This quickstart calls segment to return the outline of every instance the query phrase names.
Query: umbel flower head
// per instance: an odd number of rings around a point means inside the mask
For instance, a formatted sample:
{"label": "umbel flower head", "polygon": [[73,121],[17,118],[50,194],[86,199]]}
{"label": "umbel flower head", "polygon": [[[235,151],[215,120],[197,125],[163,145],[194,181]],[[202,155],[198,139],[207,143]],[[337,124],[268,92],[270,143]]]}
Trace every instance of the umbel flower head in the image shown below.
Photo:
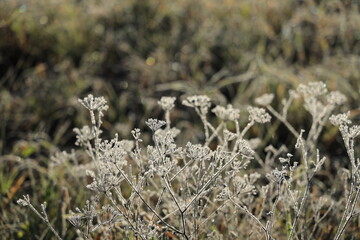
{"label": "umbel flower head", "polygon": [[231,193],[228,187],[224,187],[220,193],[216,196],[215,201],[224,201],[230,198]]}
{"label": "umbel flower head", "polygon": [[25,195],[24,194],[23,199],[18,199],[17,202],[18,204],[24,207],[29,205],[29,201],[30,201],[29,195]]}
{"label": "umbel flower head", "polygon": [[274,94],[270,93],[272,94],[265,94],[255,99],[255,103],[261,106],[267,106],[271,104],[274,98]]}
{"label": "umbel flower head", "polygon": [[330,92],[327,96],[327,99],[328,103],[335,105],[340,105],[346,102],[347,99],[345,95],[338,91],[334,91]]}
{"label": "umbel flower head", "polygon": [[223,120],[227,121],[227,120],[231,121],[235,121],[239,119],[240,115],[240,110],[238,109],[233,108],[231,104],[230,104],[226,106],[228,107],[226,108],[221,106],[217,106],[211,110],[213,111],[212,112],[218,117]]}
{"label": "umbel flower head", "polygon": [[311,82],[307,84],[300,84],[297,89],[298,92],[302,94],[305,98],[308,97],[316,97],[324,94],[328,92],[327,88],[325,83],[321,82]]}
{"label": "umbel flower head", "polygon": [[199,108],[201,113],[204,114],[206,114],[207,113],[209,108],[211,105],[210,98],[204,95],[195,95],[197,96],[192,96],[185,98],[187,99],[182,102],[185,106],[196,108]]}
{"label": "umbel flower head", "polygon": [[149,118],[151,119],[149,119],[145,122],[148,127],[153,131],[155,132],[156,131],[162,127],[162,126],[166,125],[166,122],[161,120],[155,119]]}
{"label": "umbel flower head", "polygon": [[164,111],[168,111],[172,110],[175,106],[175,103],[174,105],[176,98],[174,97],[170,97],[164,96],[166,97],[162,97],[158,102],[159,106],[160,105]]}
{"label": "umbel flower head", "polygon": [[88,95],[88,96],[83,99],[79,99],[79,102],[86,108],[90,111],[94,111],[98,110],[99,111],[103,111],[108,109],[108,106],[106,101],[104,97],[95,97],[91,94]]}
{"label": "umbel flower head", "polygon": [[207,146],[203,146],[200,144],[193,144],[189,142],[186,145],[185,152],[187,157],[188,157],[191,159],[197,159],[201,161],[204,160],[208,160],[210,159],[212,154],[211,150]]}
{"label": "umbel flower head", "polygon": [[268,114],[264,108],[253,107],[249,106],[248,108],[249,116],[249,121],[254,121],[258,123],[265,123],[270,121],[271,120],[271,116]]}
{"label": "umbel flower head", "polygon": [[256,152],[252,149],[251,148],[249,142],[246,140],[242,139],[238,141],[238,148],[240,153],[246,156],[250,156],[249,157],[254,155],[255,153]]}
{"label": "umbel flower head", "polygon": [[89,126],[86,125],[81,128],[82,129],[76,128],[75,127],[73,131],[76,133],[76,141],[75,145],[80,146],[86,145],[88,141],[89,141],[95,138],[95,134],[94,134]]}
{"label": "umbel flower head", "polygon": [[269,180],[273,181],[278,184],[281,184],[286,178],[287,174],[285,170],[281,170],[275,169],[273,170],[269,173],[266,174],[266,176]]}
{"label": "umbel flower head", "polygon": [[346,112],[348,113],[336,114],[338,115],[332,115],[329,119],[332,124],[336,126],[351,124],[351,119],[350,121],[349,116],[350,112]]}

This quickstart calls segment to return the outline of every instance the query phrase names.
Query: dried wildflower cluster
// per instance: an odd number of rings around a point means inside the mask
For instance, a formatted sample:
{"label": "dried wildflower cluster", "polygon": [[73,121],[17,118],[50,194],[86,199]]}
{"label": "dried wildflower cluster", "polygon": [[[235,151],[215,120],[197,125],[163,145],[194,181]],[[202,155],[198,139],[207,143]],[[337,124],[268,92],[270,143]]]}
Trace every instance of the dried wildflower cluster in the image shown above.
{"label": "dried wildflower cluster", "polygon": [[222,120],[229,121],[236,121],[239,119],[240,115],[240,111],[239,109],[235,109],[229,104],[226,108],[222,106],[216,106],[216,107],[212,109],[212,111],[216,116]]}
{"label": "dried wildflower cluster", "polygon": [[[117,135],[111,140],[102,139],[101,128],[103,114],[108,108],[105,99],[89,96],[79,101],[90,112],[91,126],[74,129],[77,139],[75,144],[83,148],[93,163],[83,170],[91,181],[87,186],[91,196],[84,206],[70,213],[67,220],[76,230],[81,239],[93,239],[94,235],[113,240],[112,234],[120,233],[124,236],[133,236],[137,239],[219,239],[223,237],[227,239],[235,239],[243,234],[237,227],[247,221],[253,225],[248,236],[267,240],[279,238],[277,221],[283,221],[286,214],[287,239],[305,239],[303,235],[306,228],[307,240],[315,237],[321,223],[332,210],[334,203],[329,196],[316,203],[311,199],[313,180],[324,164],[327,158],[321,156],[316,144],[326,122],[336,106],[342,104],[346,99],[344,95],[338,92],[329,92],[323,83],[317,82],[306,84],[301,84],[296,91],[290,90],[288,99],[283,100],[283,107],[280,112],[271,106],[274,98],[274,94],[266,94],[254,100],[262,108],[249,106],[246,113],[241,112],[231,105],[213,107],[210,113],[211,101],[207,96],[192,96],[185,99],[183,104],[194,109],[203,123],[205,139],[202,143],[188,143],[183,147],[176,145],[180,130],[171,125],[170,111],[175,107],[176,98],[164,97],[157,102],[164,111],[165,120],[149,119],[145,122],[152,133],[152,143],[142,148],[142,137],[140,129],[131,130],[133,140],[119,140]],[[355,158],[354,139],[360,135],[360,128],[357,124],[352,126],[347,113],[330,116],[330,122],[339,127],[344,140],[351,164],[350,178],[351,188],[346,200],[346,206],[334,239],[340,239],[350,220],[359,215],[356,208],[360,192],[360,158]],[[254,149],[262,142],[258,139],[247,139],[248,132],[255,124],[267,124],[271,121],[272,115],[280,121],[296,138],[295,152],[289,154],[286,146],[276,148],[270,145],[265,148],[265,159],[261,158]],[[308,131],[295,129],[287,120],[287,113],[294,98],[304,97],[304,106],[312,117],[312,125]],[[17,202],[23,206],[29,206],[46,223],[57,238],[62,239],[52,226],[45,212],[45,204],[41,214],[31,205],[29,196],[25,196]],[[255,171],[247,173],[246,169],[251,161],[262,166],[267,173],[263,175]],[[215,126],[208,119],[208,114],[213,114],[220,120]],[[218,229],[220,218],[228,235],[223,235]],[[240,113],[248,115],[248,122],[240,123]],[[309,213],[315,221],[312,228],[307,225]],[[63,153],[53,158],[60,164],[59,157],[70,158]],[[210,143],[216,143],[215,147],[210,148]]]}

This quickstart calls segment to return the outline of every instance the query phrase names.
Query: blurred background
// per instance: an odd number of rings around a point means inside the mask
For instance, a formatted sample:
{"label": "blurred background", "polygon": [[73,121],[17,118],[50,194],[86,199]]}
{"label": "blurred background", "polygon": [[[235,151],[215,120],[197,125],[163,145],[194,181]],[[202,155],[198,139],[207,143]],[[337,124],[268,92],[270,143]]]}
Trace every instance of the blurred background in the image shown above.
{"label": "blurred background", "polygon": [[[196,127],[201,128],[201,123],[194,114],[180,104],[185,95],[206,94],[217,104],[225,105],[229,103],[246,112],[246,107],[254,103],[254,99],[264,93],[275,93],[274,107],[280,109],[281,99],[288,97],[288,90],[296,88],[298,84],[313,81],[324,81],[330,90],[339,90],[348,96],[347,105],[338,111],[352,110],[352,119],[358,120],[360,93],[360,1],[356,0],[200,0],[196,1],[142,0],[1,0],[0,5],[0,229],[0,235],[8,239],[48,239],[52,236],[38,218],[16,204],[16,199],[28,192],[36,205],[44,201],[49,202],[49,214],[54,220],[54,225],[65,232],[64,222],[58,214],[67,212],[86,199],[86,194],[67,187],[74,183],[65,168],[55,171],[49,171],[49,158],[57,152],[74,148],[75,137],[72,129],[89,123],[87,113],[76,100],[90,93],[107,98],[110,107],[104,122],[105,136],[112,136],[117,131],[121,138],[129,138],[129,132],[135,127],[144,129],[144,121],[149,117],[163,117],[157,102],[161,96],[178,96],[177,109],[172,114],[173,123],[185,130],[182,141],[202,138],[191,134]],[[341,155],[344,149],[336,129],[328,126],[328,131],[322,138],[322,152]],[[290,109],[289,120],[298,129],[309,126],[310,115],[302,109],[300,100]],[[274,134],[265,138],[264,145],[271,142],[274,146],[284,144],[290,133],[278,122],[276,128],[271,130]],[[68,204],[64,207],[57,204],[60,200]],[[257,132],[266,136],[267,129]],[[64,233],[67,240],[75,237]]]}

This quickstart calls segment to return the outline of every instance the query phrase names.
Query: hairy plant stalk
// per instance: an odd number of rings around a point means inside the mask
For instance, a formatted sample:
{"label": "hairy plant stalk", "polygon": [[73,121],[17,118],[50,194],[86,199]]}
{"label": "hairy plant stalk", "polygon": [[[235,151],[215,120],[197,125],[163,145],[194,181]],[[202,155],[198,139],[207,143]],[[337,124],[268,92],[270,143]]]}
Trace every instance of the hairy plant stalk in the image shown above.
{"label": "hairy plant stalk", "polygon": [[286,115],[284,116],[280,115],[271,105],[266,106],[266,107],[271,114],[272,114],[280,121],[285,125],[294,136],[296,138],[300,137],[299,136],[299,133],[295,130],[293,126],[287,121],[286,116]]}
{"label": "hairy plant stalk", "polygon": [[53,227],[48,218],[48,216],[45,210],[46,208],[46,203],[41,204],[42,210],[42,214],[34,207],[30,201],[30,197],[28,195],[24,195],[23,198],[18,200],[18,204],[29,207],[48,227],[53,233],[58,240],[62,240],[62,239],[58,233]]}
{"label": "hairy plant stalk", "polygon": [[209,137],[209,132],[208,123],[205,115],[200,112],[201,111],[197,109],[199,108],[195,108],[196,111],[200,117],[201,120],[203,124],[205,135],[205,141],[208,141],[210,136]]}
{"label": "hairy plant stalk", "polygon": [[274,221],[276,209],[280,196],[280,192],[281,184],[280,182],[276,184],[277,193],[274,204],[273,204],[271,212],[270,211],[271,217],[269,221],[268,221],[266,225],[267,227],[267,231],[270,237],[272,236],[272,232],[274,225]]}
{"label": "hairy plant stalk", "polygon": [[162,218],[148,203],[143,197],[133,184],[131,182],[126,175],[121,169],[116,166],[119,171],[126,181],[130,186],[133,191],[138,195],[141,200],[150,211],[153,212],[156,217],[164,224],[175,232],[181,234],[182,234],[182,232],[176,228],[169,224],[165,221]]}
{"label": "hairy plant stalk", "polygon": [[115,208],[119,211],[122,216],[124,216],[124,217],[130,225],[130,226],[134,232],[138,234],[139,235],[141,239],[146,240],[146,237],[142,235],[132,223],[130,219],[129,219],[127,214],[126,214],[122,211],[114,200],[109,194],[107,191],[105,194],[106,196],[110,201]]}
{"label": "hairy plant stalk", "polygon": [[247,133],[249,129],[253,126],[255,122],[254,121],[250,121],[245,128],[241,131],[239,139],[243,139],[245,134]]}
{"label": "hairy plant stalk", "polygon": [[266,240],[271,240],[271,236],[269,232],[269,229],[266,228],[255,215],[254,215],[244,206],[242,206],[237,203],[231,198],[228,199],[236,206],[240,209],[252,219],[253,219],[264,233]]}
{"label": "hairy plant stalk", "polygon": [[360,186],[358,178],[359,178],[359,169],[360,165],[357,166],[355,159],[354,150],[354,138],[349,135],[344,126],[340,128],[342,134],[346,149],[349,159],[351,163],[351,176],[350,191],[347,199],[346,204],[342,218],[340,222],[339,227],[336,233],[334,240],[338,240],[344,232],[346,227],[350,221],[354,216],[354,212],[359,196],[360,190]]}
{"label": "hairy plant stalk", "polygon": [[313,239],[313,236],[317,228],[320,223],[321,222],[326,218],[331,211],[334,205],[333,202],[331,205],[319,220],[318,218],[318,221],[316,221],[313,227],[313,229],[310,235],[309,234],[309,239]]}
{"label": "hairy plant stalk", "polygon": [[360,192],[360,186],[356,187],[357,188],[355,194],[354,192],[354,188],[353,184],[352,184],[349,196],[348,197],[345,209],[338,229],[335,236],[334,240],[339,240],[344,232],[351,219],[358,215],[355,213],[354,212],[357,202],[359,198]]}
{"label": "hairy plant stalk", "polygon": [[297,224],[301,214],[305,205],[305,203],[308,197],[311,186],[310,180],[309,182],[308,180],[306,187],[306,189],[303,196],[301,201],[300,206],[296,214],[294,221],[292,225],[291,231],[289,236],[288,239],[289,240],[293,239],[294,235],[296,231]]}
{"label": "hairy plant stalk", "polygon": [[199,191],[190,201],[184,208],[183,211],[185,212],[191,205],[203,192],[215,179],[216,178],[234,161],[239,154],[240,153],[237,153],[226,163],[209,179]]}
{"label": "hairy plant stalk", "polygon": [[[219,135],[219,131],[223,128],[224,124],[223,120],[219,125],[213,132],[211,136],[210,136],[208,140],[207,139],[204,145],[206,146],[210,146],[209,145],[213,139],[215,139],[217,137],[219,138],[220,137]],[[219,140],[221,144],[222,140],[222,139],[219,139]]]}

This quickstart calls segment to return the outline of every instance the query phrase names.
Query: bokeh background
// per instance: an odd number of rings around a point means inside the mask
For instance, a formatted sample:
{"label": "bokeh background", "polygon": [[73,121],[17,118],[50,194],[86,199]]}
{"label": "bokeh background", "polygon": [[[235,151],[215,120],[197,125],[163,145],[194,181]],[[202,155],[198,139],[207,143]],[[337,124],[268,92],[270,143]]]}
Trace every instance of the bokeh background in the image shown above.
{"label": "bokeh background", "polygon": [[[110,107],[104,122],[104,134],[111,137],[117,131],[121,138],[129,138],[129,132],[135,127],[145,130],[144,120],[150,117],[161,117],[162,113],[156,102],[162,96],[169,95],[178,97],[177,108],[171,115],[174,123],[184,130],[183,142],[202,138],[193,134],[193,128],[201,128],[200,122],[194,114],[180,104],[185,95],[206,94],[217,104],[231,103],[242,110],[254,102],[254,98],[270,92],[275,94],[274,107],[279,109],[283,98],[288,96],[288,90],[296,88],[298,84],[313,81],[324,81],[330,90],[339,90],[348,96],[348,104],[338,111],[350,110],[353,121],[359,120],[360,76],[360,0],[201,0],[196,1],[142,0],[1,0],[0,5],[0,232],[7,239],[50,239],[51,234],[36,216],[16,204],[16,199],[29,192],[35,205],[47,200],[49,213],[57,229],[62,229],[67,239],[73,239],[73,235],[65,232],[64,220],[60,216],[84,202],[88,193],[76,190],[73,185],[83,186],[84,182],[68,172],[66,167],[51,171],[49,158],[57,152],[73,148],[75,139],[72,129],[88,123],[87,113],[76,100],[90,93],[107,98]],[[344,150],[336,128],[326,126],[327,133],[322,136],[321,150],[326,154],[342,155]],[[287,130],[278,122],[273,128],[257,132],[264,136],[263,146],[270,142],[274,145],[292,144]],[[301,107],[301,101],[297,101],[290,110],[289,120],[297,129],[309,127],[310,117]]]}

